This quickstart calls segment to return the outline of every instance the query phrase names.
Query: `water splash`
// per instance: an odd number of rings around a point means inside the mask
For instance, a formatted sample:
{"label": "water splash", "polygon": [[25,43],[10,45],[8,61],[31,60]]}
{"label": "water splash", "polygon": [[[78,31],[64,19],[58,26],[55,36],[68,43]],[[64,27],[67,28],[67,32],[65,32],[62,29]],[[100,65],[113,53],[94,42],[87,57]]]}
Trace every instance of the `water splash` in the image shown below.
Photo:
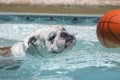
{"label": "water splash", "polygon": [[[39,61],[35,60],[31,60],[31,59],[25,62],[24,67],[21,71],[16,72],[18,76],[22,74],[18,74],[18,72],[23,73],[26,73],[27,71],[25,72],[24,71],[24,70],[28,70],[28,72],[27,75],[29,73],[33,73],[32,75],[38,74],[41,76],[40,72],[43,71],[55,71],[55,74],[68,74],[69,72],[90,67],[94,67],[99,68],[103,67],[105,69],[115,68],[119,68],[120,66],[120,53],[119,48],[117,49],[108,49],[101,46],[98,41],[96,35],[96,26],[81,26],[71,25],[73,26],[67,25],[53,25],[29,24],[0,24],[1,27],[0,32],[0,37],[2,39],[0,40],[4,39],[17,41],[23,41],[24,37],[33,31],[39,28],[47,27],[52,26],[62,26],[66,28],[66,29],[72,33],[76,34],[77,40],[77,42],[73,49],[69,51],[64,54],[59,55],[51,58],[48,59],[50,60],[43,60],[43,64],[38,65],[36,64],[39,64]],[[50,77],[52,78],[43,78],[43,80],[47,79],[67,79],[63,77],[59,78],[53,77],[55,78]],[[6,43],[4,41],[4,40],[2,42],[5,43],[5,44],[3,45],[7,45],[9,43]],[[67,80],[72,80],[71,78]],[[63,70],[65,71],[60,71]],[[14,75],[16,75],[15,73]],[[33,71],[30,71],[31,70]]]}

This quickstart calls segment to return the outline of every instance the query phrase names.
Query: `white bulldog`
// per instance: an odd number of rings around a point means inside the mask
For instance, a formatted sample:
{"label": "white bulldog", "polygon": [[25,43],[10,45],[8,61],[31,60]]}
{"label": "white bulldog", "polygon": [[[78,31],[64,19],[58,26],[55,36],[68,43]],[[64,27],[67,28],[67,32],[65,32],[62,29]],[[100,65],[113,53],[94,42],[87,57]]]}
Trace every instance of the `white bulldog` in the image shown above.
{"label": "white bulldog", "polygon": [[32,33],[31,35],[27,36],[23,42],[19,42],[14,45],[10,47],[4,47],[0,48],[0,55],[3,56],[9,55],[10,57],[10,55],[14,57],[20,57],[29,56],[37,58],[42,57],[47,57],[47,54],[58,54],[62,53],[62,52],[72,48],[75,44],[76,40],[76,37],[72,34],[69,33],[65,28],[61,27],[49,27],[41,29],[40,29]]}

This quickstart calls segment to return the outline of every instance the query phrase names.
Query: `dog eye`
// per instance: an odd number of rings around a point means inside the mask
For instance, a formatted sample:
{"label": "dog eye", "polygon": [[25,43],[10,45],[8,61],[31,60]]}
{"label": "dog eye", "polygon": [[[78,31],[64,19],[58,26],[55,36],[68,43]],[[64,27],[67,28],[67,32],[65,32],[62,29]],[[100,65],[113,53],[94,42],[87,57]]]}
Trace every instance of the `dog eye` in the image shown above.
{"label": "dog eye", "polygon": [[67,33],[63,32],[59,35],[62,37],[67,37],[69,35]]}
{"label": "dog eye", "polygon": [[48,40],[51,41],[53,41],[56,36],[56,34],[55,33],[51,33],[49,36]]}

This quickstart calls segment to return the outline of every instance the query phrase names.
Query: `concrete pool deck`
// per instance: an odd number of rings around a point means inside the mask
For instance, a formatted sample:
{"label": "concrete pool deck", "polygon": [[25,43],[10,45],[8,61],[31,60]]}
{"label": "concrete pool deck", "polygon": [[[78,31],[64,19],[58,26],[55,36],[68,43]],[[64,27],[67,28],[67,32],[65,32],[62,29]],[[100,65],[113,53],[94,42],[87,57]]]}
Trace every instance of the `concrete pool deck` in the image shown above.
{"label": "concrete pool deck", "polygon": [[54,13],[59,14],[57,13],[62,14],[103,14],[108,11],[114,9],[120,9],[120,0],[65,0],[67,1],[63,0],[7,0],[9,1],[4,0],[0,0],[0,12],[5,12],[9,13],[7,12],[28,13]]}

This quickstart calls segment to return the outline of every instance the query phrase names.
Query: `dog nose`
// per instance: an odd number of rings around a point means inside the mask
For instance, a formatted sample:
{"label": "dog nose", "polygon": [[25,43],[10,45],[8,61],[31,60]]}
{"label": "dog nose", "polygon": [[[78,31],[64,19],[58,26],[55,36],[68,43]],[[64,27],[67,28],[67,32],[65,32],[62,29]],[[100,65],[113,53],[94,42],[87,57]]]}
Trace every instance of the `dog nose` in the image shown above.
{"label": "dog nose", "polygon": [[74,37],[71,35],[69,35],[66,40],[66,42],[68,42],[73,41]]}

